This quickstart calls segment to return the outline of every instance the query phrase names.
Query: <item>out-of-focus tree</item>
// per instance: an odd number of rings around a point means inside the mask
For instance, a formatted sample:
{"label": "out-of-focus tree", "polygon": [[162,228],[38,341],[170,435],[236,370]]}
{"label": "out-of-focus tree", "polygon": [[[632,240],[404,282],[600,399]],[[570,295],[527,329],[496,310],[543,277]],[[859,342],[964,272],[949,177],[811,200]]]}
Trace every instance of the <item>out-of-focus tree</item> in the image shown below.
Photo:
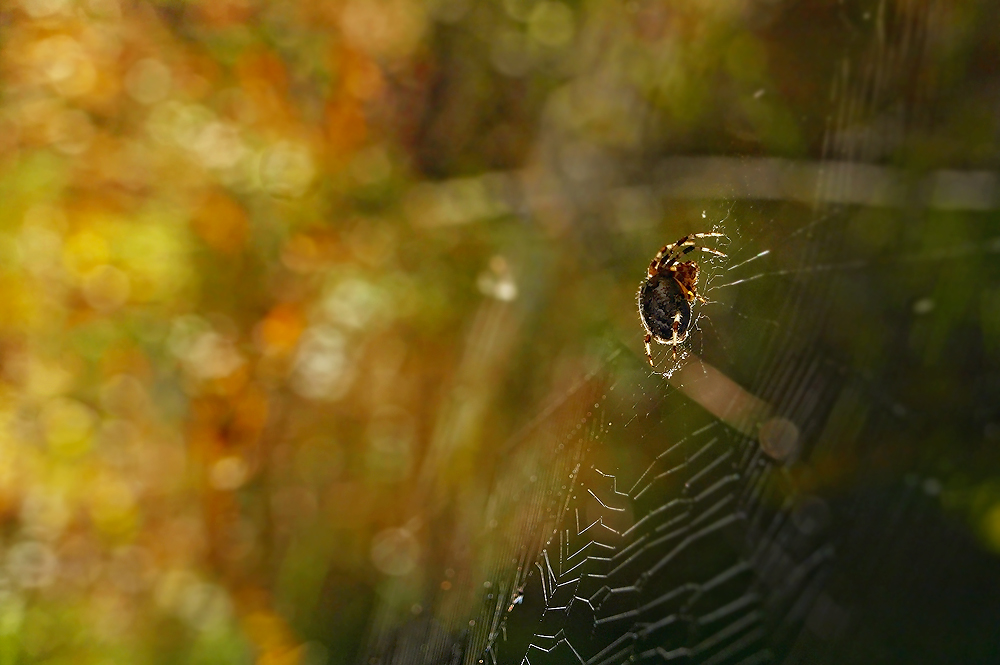
{"label": "out-of-focus tree", "polygon": [[[403,268],[405,234],[397,202],[409,168],[401,137],[425,88],[427,8],[409,0],[382,3],[120,2],[116,0],[26,0],[3,9],[0,122],[0,272],[3,435],[0,439],[0,503],[4,522],[0,660],[64,662],[297,662],[338,646],[304,645],[323,625],[311,625],[317,602],[348,623],[346,651],[356,646],[374,583],[368,543],[392,510],[393,490],[408,479],[413,464],[419,387],[400,385],[395,377],[412,352],[404,344],[406,321],[419,315],[447,327],[446,294],[420,292],[418,276]],[[348,597],[323,591],[340,576],[359,589]]]}

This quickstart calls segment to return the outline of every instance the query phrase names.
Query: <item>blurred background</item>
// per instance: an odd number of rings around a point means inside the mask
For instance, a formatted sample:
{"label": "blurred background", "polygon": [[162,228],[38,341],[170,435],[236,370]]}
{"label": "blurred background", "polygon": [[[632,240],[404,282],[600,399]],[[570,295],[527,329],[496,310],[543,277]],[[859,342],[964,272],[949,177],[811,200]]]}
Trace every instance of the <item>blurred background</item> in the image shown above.
{"label": "blurred background", "polygon": [[[509,492],[511,451],[564,449],[556,440],[586,424],[591,436],[566,468],[599,468],[633,480],[669,441],[713,421],[765,446],[786,490],[853,495],[861,488],[916,477],[941,504],[934,509],[983,561],[968,587],[992,578],[1000,537],[1000,227],[997,214],[1000,59],[995,3],[909,0],[307,0],[5,0],[0,17],[0,663],[355,663],[395,651],[399,662],[475,662],[500,629],[474,633],[483,599],[508,613],[545,537],[517,507],[538,505]],[[687,233],[712,231],[725,259],[698,254],[707,302],[680,359],[656,349],[657,374],[646,365],[634,293],[657,249]],[[520,535],[518,555],[500,552],[486,515],[503,503]],[[560,488],[550,458],[538,453],[516,470],[553,497]],[[437,652],[394,638],[398,625],[433,616]],[[628,429],[634,418],[654,421],[666,434]],[[609,416],[607,427],[588,411],[591,400]],[[489,591],[500,578],[510,579],[501,599]]]}

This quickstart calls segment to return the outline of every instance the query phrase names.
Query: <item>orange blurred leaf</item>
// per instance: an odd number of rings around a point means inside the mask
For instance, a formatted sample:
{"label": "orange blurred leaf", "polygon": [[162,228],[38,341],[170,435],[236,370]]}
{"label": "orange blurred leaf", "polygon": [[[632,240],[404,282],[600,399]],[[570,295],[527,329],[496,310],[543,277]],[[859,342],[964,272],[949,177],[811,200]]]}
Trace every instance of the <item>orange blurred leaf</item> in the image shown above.
{"label": "orange blurred leaf", "polygon": [[192,219],[193,230],[211,247],[223,253],[234,253],[242,249],[246,241],[249,225],[245,209],[231,198],[223,193],[216,191],[211,193]]}
{"label": "orange blurred leaf", "polygon": [[297,305],[282,303],[272,309],[261,323],[260,328],[261,339],[269,350],[282,352],[291,350],[297,342],[306,325],[305,316]]}

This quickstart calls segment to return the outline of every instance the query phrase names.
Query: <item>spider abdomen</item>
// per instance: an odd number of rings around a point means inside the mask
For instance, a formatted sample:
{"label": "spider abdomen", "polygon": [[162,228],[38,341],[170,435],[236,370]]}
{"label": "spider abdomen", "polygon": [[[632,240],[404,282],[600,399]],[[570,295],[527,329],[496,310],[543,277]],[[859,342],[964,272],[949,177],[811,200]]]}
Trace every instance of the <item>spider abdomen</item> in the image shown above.
{"label": "spider abdomen", "polygon": [[[669,344],[682,342],[686,338],[692,317],[692,306],[682,293],[679,285],[671,273],[653,275],[641,286],[638,296],[639,306],[642,322],[647,330],[658,342]],[[676,319],[678,323],[675,339],[673,325]]]}

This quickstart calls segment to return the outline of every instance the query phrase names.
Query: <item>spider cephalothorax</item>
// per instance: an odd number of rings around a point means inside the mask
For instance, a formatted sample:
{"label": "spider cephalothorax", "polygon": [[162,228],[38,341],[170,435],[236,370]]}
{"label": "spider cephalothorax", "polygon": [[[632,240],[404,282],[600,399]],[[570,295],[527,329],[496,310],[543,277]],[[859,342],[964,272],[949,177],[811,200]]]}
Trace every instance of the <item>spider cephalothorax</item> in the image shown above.
{"label": "spider cephalothorax", "polygon": [[692,251],[699,250],[722,257],[727,256],[716,250],[697,245],[695,239],[710,237],[722,237],[722,233],[699,233],[685,236],[672,245],[664,246],[650,263],[646,279],[639,288],[638,301],[640,317],[646,332],[644,341],[647,358],[651,366],[655,366],[652,357],[650,343],[653,339],[659,343],[673,346],[673,358],[677,358],[677,346],[686,339],[692,322],[692,309],[697,300],[705,301],[696,291],[700,266],[694,261],[679,262],[679,258]]}

